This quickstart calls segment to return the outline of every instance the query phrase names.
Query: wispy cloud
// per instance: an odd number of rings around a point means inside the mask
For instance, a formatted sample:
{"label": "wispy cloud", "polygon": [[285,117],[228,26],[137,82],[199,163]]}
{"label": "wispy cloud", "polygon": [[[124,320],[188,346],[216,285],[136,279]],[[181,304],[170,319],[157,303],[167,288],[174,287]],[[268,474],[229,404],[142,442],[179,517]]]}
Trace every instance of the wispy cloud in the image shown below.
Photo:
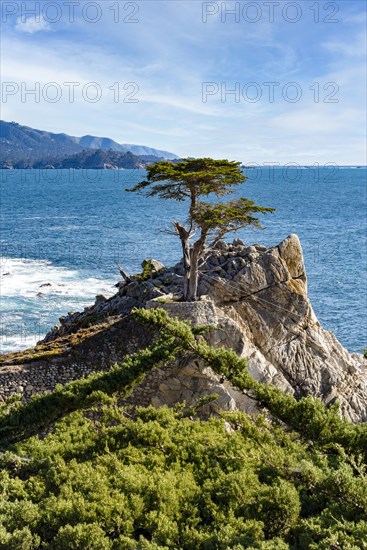
{"label": "wispy cloud", "polygon": [[366,36],[365,32],[359,32],[356,36],[347,41],[341,39],[323,43],[323,47],[328,51],[336,53],[340,53],[346,56],[353,57],[365,58],[366,54]]}
{"label": "wispy cloud", "polygon": [[24,33],[32,34],[44,31],[50,31],[51,29],[50,24],[41,16],[35,16],[26,18],[20,17],[16,20],[15,30]]}

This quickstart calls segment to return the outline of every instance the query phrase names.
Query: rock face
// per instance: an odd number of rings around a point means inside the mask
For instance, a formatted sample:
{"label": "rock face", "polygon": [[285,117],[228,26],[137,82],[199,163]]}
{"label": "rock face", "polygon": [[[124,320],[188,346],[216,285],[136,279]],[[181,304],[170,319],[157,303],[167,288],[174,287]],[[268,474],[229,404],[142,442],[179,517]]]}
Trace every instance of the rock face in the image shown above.
{"label": "rock face", "polygon": [[[249,371],[257,380],[273,384],[298,397],[310,394],[320,398],[328,405],[338,400],[343,415],[354,422],[367,421],[367,362],[361,355],[347,353],[333,334],[320,327],[307,295],[307,282],[301,246],[297,235],[291,235],[277,246],[269,249],[261,245],[246,246],[237,238],[231,246],[220,241],[202,267],[199,289],[200,301],[193,304],[181,302],[183,274],[181,263],[169,269],[160,264],[149,279],[144,281],[135,276],[130,283],[121,283],[117,294],[108,300],[97,297],[96,304],[80,313],[73,313],[61,319],[61,326],[55,327],[43,340],[44,345],[72,335],[97,320],[109,320],[109,327],[117,320],[123,337],[124,318],[132,320],[129,313],[133,307],[163,307],[170,314],[197,324],[209,324],[217,327],[207,335],[211,345],[230,347],[247,359]],[[171,404],[185,400],[189,405],[206,394],[217,393],[220,397],[208,407],[208,413],[220,407],[229,410],[237,408],[251,412],[256,411],[256,402],[221,380],[209,369],[196,362],[178,361],[174,366],[170,365],[149,374],[144,382],[133,393],[129,402],[144,404]],[[114,343],[114,360],[120,358]],[[106,327],[105,337],[108,341],[110,328]],[[136,347],[142,345],[137,337]]]}

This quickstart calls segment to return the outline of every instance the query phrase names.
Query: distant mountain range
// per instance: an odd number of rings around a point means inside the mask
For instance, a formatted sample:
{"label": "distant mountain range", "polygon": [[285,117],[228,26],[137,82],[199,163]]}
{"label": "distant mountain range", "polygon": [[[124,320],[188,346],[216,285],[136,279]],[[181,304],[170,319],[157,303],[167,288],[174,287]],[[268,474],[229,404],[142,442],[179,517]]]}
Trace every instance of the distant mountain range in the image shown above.
{"label": "distant mountain range", "polygon": [[129,152],[138,157],[142,157],[142,161],[157,158],[172,160],[180,158],[172,153],[155,149],[142,145],[120,144],[108,138],[88,135],[81,137],[75,137],[63,133],[57,134],[35,129],[12,122],[0,121],[0,166],[10,168],[19,163],[25,167],[32,167],[39,162],[46,164],[55,164],[55,160],[65,158],[82,152],[86,150],[100,150],[125,154]]}

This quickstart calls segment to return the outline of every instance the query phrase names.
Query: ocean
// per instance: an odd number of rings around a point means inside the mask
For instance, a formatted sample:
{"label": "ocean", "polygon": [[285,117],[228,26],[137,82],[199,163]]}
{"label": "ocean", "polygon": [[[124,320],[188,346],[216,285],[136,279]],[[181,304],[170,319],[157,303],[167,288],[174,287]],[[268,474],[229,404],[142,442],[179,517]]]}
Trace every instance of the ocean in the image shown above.
{"label": "ocean", "polygon": [[[0,172],[1,186],[0,226],[1,230],[0,285],[1,322],[0,331],[0,352],[5,353],[34,346],[59,319],[69,311],[78,311],[91,304],[97,294],[112,295],[116,290],[115,285],[120,278],[116,264],[118,260],[128,273],[141,272],[140,263],[146,258],[155,258],[170,266],[181,258],[178,239],[164,232],[172,220],[185,217],[185,204],[128,193],[126,189],[144,178],[144,170],[4,170]],[[233,197],[244,196],[263,206],[276,207],[275,213],[261,217],[265,230],[242,229],[237,235],[248,244],[258,243],[273,247],[291,233],[296,233],[301,239],[307,271],[309,296],[317,316],[324,328],[331,330],[349,351],[360,353],[367,345],[367,268],[366,167],[268,167],[246,168],[247,181],[236,189]]]}

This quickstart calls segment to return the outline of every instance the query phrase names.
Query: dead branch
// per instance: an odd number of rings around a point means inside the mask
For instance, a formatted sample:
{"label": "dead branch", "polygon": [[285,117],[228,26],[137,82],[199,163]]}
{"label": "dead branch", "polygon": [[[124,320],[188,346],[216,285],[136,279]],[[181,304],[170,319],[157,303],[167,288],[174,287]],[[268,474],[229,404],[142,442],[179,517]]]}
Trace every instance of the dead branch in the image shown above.
{"label": "dead branch", "polygon": [[130,283],[131,281],[131,279],[126,273],[122,267],[119,263],[120,262],[116,262],[116,264],[118,268],[121,275],[126,282],[126,283]]}

